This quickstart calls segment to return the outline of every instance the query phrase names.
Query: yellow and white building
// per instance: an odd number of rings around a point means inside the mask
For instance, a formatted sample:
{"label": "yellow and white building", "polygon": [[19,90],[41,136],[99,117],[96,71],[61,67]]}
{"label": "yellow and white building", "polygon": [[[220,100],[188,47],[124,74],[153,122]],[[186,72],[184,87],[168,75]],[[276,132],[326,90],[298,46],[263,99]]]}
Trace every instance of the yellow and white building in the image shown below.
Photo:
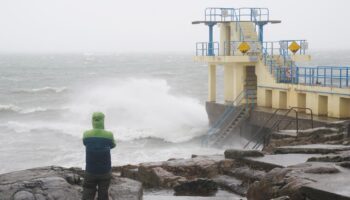
{"label": "yellow and white building", "polygon": [[[321,66],[315,67],[301,67],[296,64],[306,61],[310,61],[311,56],[307,54],[308,44],[306,40],[264,41],[264,27],[269,24],[274,24],[282,22],[270,19],[269,10],[265,8],[206,8],[205,13],[205,19],[201,21],[196,21],[192,24],[204,24],[209,27],[209,42],[197,42],[195,61],[208,63],[208,102],[216,102],[217,84],[217,67],[224,67],[224,103],[237,105],[246,103],[247,99],[252,102],[256,103],[258,107],[264,107],[277,109],[294,107],[307,108],[315,115],[341,119],[350,117],[350,67]],[[213,41],[213,32],[216,25],[220,30],[220,42]],[[245,100],[236,100],[243,95],[249,95]]]}

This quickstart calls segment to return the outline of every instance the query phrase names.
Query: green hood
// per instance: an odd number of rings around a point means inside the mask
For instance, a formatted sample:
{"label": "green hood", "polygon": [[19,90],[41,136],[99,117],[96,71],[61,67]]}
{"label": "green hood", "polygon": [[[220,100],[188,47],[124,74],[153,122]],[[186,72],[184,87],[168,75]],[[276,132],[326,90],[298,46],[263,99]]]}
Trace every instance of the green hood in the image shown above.
{"label": "green hood", "polygon": [[94,129],[104,129],[104,121],[105,115],[101,112],[95,112],[94,114],[93,112],[92,121],[92,125]]}

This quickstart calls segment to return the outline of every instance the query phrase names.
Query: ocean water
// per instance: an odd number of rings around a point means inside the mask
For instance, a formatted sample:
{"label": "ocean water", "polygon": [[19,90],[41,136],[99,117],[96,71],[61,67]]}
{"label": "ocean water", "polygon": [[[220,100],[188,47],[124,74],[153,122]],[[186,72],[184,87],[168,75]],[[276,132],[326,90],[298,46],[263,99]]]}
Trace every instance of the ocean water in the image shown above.
{"label": "ocean water", "polygon": [[[6,54],[0,56],[0,173],[41,166],[53,165],[85,167],[84,147],[82,143],[82,135],[84,131],[91,128],[91,114],[95,111],[103,111],[106,115],[106,129],[113,131],[117,142],[117,148],[112,150],[112,165],[134,164],[142,162],[166,160],[170,158],[181,158],[188,157],[192,154],[211,154],[222,153],[224,150],[203,147],[198,140],[193,139],[205,134],[208,128],[208,122],[204,104],[207,96],[207,68],[205,64],[193,62],[191,54],[165,54],[71,54],[42,55]],[[350,64],[349,51],[341,52],[315,52],[313,61],[310,65]],[[218,98],[222,99],[223,84],[222,68],[218,68]]]}
{"label": "ocean water", "polygon": [[113,54],[105,55],[77,54],[75,55],[0,55],[0,173],[39,166],[52,165],[73,166],[84,167],[85,159],[84,155],[85,151],[81,138],[84,131],[91,128],[91,114],[95,111],[103,111],[106,115],[106,129],[113,131],[117,142],[117,148],[112,150],[112,159],[113,165],[133,164],[148,161],[157,161],[180,157],[188,157],[192,154],[203,154],[222,153],[222,150],[204,148],[197,142],[190,140],[206,133],[207,127],[207,118],[204,105],[207,87],[207,68],[201,64],[197,64],[192,61],[192,55],[172,54]]}

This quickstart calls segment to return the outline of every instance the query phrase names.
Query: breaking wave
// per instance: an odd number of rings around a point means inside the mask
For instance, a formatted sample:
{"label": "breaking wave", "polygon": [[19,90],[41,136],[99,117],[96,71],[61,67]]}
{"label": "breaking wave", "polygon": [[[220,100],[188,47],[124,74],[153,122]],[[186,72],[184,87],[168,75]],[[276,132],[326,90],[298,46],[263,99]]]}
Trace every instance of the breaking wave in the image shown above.
{"label": "breaking wave", "polygon": [[124,79],[110,80],[96,83],[91,87],[78,89],[79,91],[73,98],[70,108],[72,120],[79,124],[83,124],[87,127],[90,127],[90,117],[92,112],[99,111],[105,112],[106,116],[106,128],[112,130],[120,140],[130,140],[150,137],[163,139],[170,142],[184,142],[200,135],[205,134],[207,127],[207,117],[205,107],[196,99],[172,94],[171,89],[167,82],[162,79],[146,79],[126,78]]}
{"label": "breaking wave", "polygon": [[26,108],[22,108],[18,106],[11,104],[5,105],[1,105],[0,103],[0,112],[12,112],[22,114],[27,114],[39,112],[43,112],[51,110],[55,110],[54,109],[42,108],[43,107]]}
{"label": "breaking wave", "polygon": [[31,93],[42,93],[49,92],[58,93],[66,91],[68,89],[65,87],[42,87],[42,88],[26,89],[20,90],[16,92]]}

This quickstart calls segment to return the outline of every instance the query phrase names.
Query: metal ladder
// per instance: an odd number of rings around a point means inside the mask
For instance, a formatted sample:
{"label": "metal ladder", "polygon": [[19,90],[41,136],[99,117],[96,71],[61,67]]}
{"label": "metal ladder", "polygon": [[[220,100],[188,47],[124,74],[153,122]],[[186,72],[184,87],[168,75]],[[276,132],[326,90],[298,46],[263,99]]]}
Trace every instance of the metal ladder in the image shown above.
{"label": "metal ladder", "polygon": [[202,143],[207,146],[214,146],[219,144],[223,140],[228,137],[233,130],[239,126],[249,113],[254,107],[255,103],[253,98],[251,98],[252,95],[250,90],[243,90],[233,102],[228,105],[224,112],[209,130],[206,137],[204,138]]}

